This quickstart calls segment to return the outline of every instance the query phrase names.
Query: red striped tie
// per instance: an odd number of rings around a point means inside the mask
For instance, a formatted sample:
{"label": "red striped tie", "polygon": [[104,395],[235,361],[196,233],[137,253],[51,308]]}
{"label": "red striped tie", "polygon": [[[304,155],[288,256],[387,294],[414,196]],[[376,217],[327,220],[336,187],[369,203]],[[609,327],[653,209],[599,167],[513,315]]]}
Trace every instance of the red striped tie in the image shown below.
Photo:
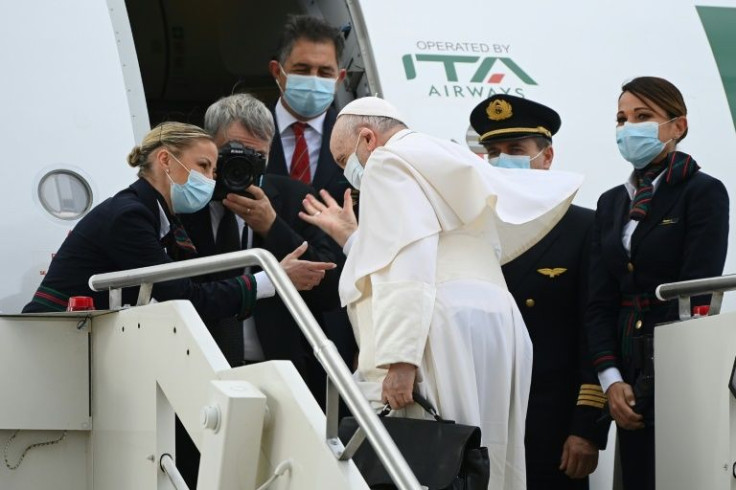
{"label": "red striped tie", "polygon": [[306,140],[304,136],[304,130],[307,123],[299,122],[295,122],[292,127],[295,137],[295,148],[292,158],[290,174],[291,178],[301,181],[307,184],[311,184],[311,177],[309,157],[309,152]]}

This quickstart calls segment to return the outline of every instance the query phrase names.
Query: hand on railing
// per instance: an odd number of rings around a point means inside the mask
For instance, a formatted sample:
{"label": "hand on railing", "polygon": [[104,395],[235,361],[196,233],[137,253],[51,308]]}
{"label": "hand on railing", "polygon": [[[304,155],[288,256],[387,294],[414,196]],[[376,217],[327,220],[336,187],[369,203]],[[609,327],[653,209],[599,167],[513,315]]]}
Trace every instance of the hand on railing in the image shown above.
{"label": "hand on railing", "polygon": [[326,271],[336,268],[336,264],[329,262],[316,262],[298,259],[306,252],[308,245],[306,241],[298,247],[281,261],[280,264],[296,288],[301,291],[306,290],[310,290],[318,285],[324,277]]}

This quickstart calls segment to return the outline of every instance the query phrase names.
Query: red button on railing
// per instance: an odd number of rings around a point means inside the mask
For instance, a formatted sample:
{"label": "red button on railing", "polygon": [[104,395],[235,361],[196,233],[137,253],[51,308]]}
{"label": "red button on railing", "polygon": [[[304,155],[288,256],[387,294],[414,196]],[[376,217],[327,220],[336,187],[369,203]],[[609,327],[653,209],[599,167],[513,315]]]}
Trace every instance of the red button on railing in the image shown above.
{"label": "red button on railing", "polygon": [[69,298],[68,304],[67,311],[86,311],[95,309],[94,303],[92,297],[84,296],[74,296]]}
{"label": "red button on railing", "polygon": [[699,305],[701,306],[697,306],[693,307],[693,316],[707,316],[709,312],[709,305]]}

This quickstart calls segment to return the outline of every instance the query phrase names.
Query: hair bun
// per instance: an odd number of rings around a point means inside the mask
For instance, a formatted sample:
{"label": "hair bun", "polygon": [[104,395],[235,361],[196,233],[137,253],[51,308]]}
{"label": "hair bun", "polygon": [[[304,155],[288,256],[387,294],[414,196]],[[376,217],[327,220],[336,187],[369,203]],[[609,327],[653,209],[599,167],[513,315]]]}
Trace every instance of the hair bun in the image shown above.
{"label": "hair bun", "polygon": [[132,167],[136,167],[140,166],[143,153],[140,146],[135,146],[129,154],[127,158],[128,164]]}

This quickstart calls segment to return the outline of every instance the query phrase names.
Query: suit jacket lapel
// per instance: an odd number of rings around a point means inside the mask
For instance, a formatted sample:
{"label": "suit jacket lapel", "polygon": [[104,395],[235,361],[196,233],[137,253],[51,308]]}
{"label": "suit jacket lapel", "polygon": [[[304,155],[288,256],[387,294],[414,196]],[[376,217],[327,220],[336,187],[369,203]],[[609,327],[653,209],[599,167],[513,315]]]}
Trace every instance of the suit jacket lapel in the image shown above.
{"label": "suit jacket lapel", "polygon": [[617,237],[616,242],[617,243],[616,248],[623,256],[628,257],[622,241],[621,239],[625,222],[629,221],[629,213],[631,201],[625,188],[623,186],[615,203],[613,210],[614,215],[613,220],[613,235],[611,236]]}
{"label": "suit jacket lapel", "polygon": [[288,175],[286,162],[285,160],[283,147],[281,139],[280,129],[276,120],[275,110],[275,106],[270,108],[274,119],[275,129],[275,133],[269,153],[269,157],[266,170],[267,173],[282,175]]}
{"label": "suit jacket lapel", "polygon": [[660,223],[667,212],[671,209],[678,199],[680,195],[678,189],[679,185],[672,186],[663,181],[659,186],[652,199],[650,208],[645,219],[638,224],[632,236],[632,258],[637,247],[644,237]]}
{"label": "suit jacket lapel", "polygon": [[[276,211],[277,216],[281,216],[282,212],[282,196],[281,196],[278,188],[271,183],[267,175],[265,175],[261,187],[261,188],[268,198],[272,207]],[[263,244],[263,238],[257,233],[253,232],[252,244],[252,248],[260,248]]]}
{"label": "suit jacket lapel", "polygon": [[322,133],[322,139],[317,168],[317,170],[312,180],[312,186],[317,190],[327,187],[330,182],[340,170],[339,166],[335,163],[329,148],[331,134],[336,120],[336,111],[334,107],[330,107],[325,116]]}

